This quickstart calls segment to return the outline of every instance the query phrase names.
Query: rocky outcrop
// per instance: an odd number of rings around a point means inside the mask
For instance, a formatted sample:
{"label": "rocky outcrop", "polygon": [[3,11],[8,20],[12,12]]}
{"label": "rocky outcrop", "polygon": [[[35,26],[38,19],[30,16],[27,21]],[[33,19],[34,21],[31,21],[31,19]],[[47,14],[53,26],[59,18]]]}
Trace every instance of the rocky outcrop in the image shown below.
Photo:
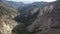
{"label": "rocky outcrop", "polygon": [[45,7],[41,9],[39,14],[37,18],[39,19],[37,19],[33,22],[32,23],[29,27],[28,25],[28,28],[27,28],[29,32],[33,32],[35,34],[59,34],[60,28],[60,17],[59,19],[60,15],[60,9],[59,5],[60,7],[60,2],[57,1],[53,4],[55,5],[50,5]]}
{"label": "rocky outcrop", "polygon": [[0,34],[12,34],[12,31],[15,26],[18,25],[16,21],[13,20],[13,18],[19,13],[15,11],[17,11],[17,10],[11,7],[10,7],[2,2],[0,2]]}
{"label": "rocky outcrop", "polygon": [[13,20],[9,19],[3,17],[2,19],[0,16],[0,33],[3,34],[12,34],[12,30],[17,24],[18,23]]}
{"label": "rocky outcrop", "polygon": [[28,31],[32,32],[36,31],[34,32],[39,32],[39,31],[43,32],[44,31],[44,32],[48,30],[44,30],[49,28],[50,28],[51,21],[51,17],[49,15],[52,11],[54,6],[52,5],[48,6],[47,6],[41,9],[40,7],[40,11],[38,15],[36,20],[32,22],[33,23],[29,26],[28,27]]}
{"label": "rocky outcrop", "polygon": [[[31,15],[34,15],[32,17],[34,18],[34,21],[31,22],[31,24],[25,27],[25,30],[23,34],[29,32],[29,34],[60,34],[60,7],[59,7],[60,6],[60,1],[55,1],[55,2],[49,3],[50,5],[47,6],[46,7],[38,8],[38,11],[36,7],[31,13]],[[38,12],[37,17],[36,14]],[[17,29],[19,30],[18,28],[16,28],[16,31]],[[27,20],[30,20],[31,18]],[[36,17],[36,19],[34,17]],[[27,32],[25,32],[26,30]],[[29,23],[29,22],[26,22]],[[19,27],[17,26],[17,27]],[[35,16],[34,16],[35,15]],[[33,17],[34,16],[34,17]],[[25,19],[24,19],[25,20]],[[24,24],[24,23],[23,23]]]}

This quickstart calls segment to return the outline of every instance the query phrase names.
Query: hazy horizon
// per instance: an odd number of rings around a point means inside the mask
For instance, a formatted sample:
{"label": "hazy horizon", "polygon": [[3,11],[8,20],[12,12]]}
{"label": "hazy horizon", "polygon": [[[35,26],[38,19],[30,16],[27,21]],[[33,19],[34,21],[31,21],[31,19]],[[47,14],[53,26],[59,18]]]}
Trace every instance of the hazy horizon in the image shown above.
{"label": "hazy horizon", "polygon": [[48,2],[52,2],[56,0],[7,0],[10,1],[21,2],[27,3],[38,2],[43,1]]}

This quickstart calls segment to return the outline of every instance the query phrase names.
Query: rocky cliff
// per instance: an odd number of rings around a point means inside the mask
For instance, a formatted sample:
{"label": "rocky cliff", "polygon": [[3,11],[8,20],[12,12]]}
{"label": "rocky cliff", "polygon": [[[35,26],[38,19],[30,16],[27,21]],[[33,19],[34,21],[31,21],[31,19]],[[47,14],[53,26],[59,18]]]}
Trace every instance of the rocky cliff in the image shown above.
{"label": "rocky cliff", "polygon": [[[30,17],[29,21],[31,20],[35,20],[33,21],[32,21],[30,25],[25,26],[25,27],[22,33],[19,34],[60,34],[60,6],[59,8],[60,5],[60,1],[54,1],[56,2],[49,3],[49,5],[45,7],[39,8],[41,7],[33,9],[31,13],[31,15],[34,15],[32,17],[35,19],[32,19]],[[14,32],[18,34],[18,32],[21,32],[18,26],[16,26],[18,27],[13,30]],[[29,23],[30,22],[25,22],[25,23]],[[16,20],[20,20],[18,19],[16,18]],[[37,19],[34,18],[35,16],[36,18]],[[24,22],[22,22],[23,23],[24,25]],[[27,17],[29,17],[28,15]],[[37,12],[38,12],[38,13],[37,14]],[[36,15],[37,15],[37,16],[36,17]],[[26,19],[27,19],[27,18],[26,17]],[[25,19],[24,18],[24,20],[25,20]],[[15,30],[16,31],[14,31],[14,30]]]}
{"label": "rocky cliff", "polygon": [[59,32],[60,30],[60,9],[59,5],[60,7],[60,2],[58,1],[57,1],[52,4],[54,5],[51,5],[44,7],[41,9],[40,8],[40,13],[38,15],[36,20],[32,22],[32,24],[31,25],[27,27],[29,32],[33,32],[33,34],[60,34]]}
{"label": "rocky cliff", "polygon": [[[10,7],[8,5],[5,5],[4,3],[0,3],[0,34],[60,34],[60,7],[59,6],[60,6],[60,1],[59,0],[51,3],[49,3],[49,5],[44,7],[36,7],[32,9],[33,10],[26,14],[26,15],[19,15],[17,17],[15,17],[17,15],[17,12],[16,12],[17,10]],[[15,18],[14,17],[15,17]],[[14,19],[13,18],[14,18]],[[17,21],[17,22],[16,21]]]}

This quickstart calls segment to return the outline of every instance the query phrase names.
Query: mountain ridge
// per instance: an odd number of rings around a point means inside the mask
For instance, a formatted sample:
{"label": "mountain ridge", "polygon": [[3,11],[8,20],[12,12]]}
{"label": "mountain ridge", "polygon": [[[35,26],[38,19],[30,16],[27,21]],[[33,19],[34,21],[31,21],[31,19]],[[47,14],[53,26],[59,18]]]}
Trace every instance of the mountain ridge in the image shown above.
{"label": "mountain ridge", "polygon": [[[27,20],[30,21],[30,25],[29,22],[26,22],[27,24],[29,24],[29,25],[26,26],[24,32],[22,32],[23,34],[26,33],[27,34],[29,33],[29,34],[60,34],[60,7],[59,6],[60,6],[60,1],[55,1],[55,2],[49,3],[49,5],[41,8],[37,8],[35,9],[34,7],[33,11],[30,14],[34,15],[32,17],[31,16],[28,16],[24,20],[27,19],[28,17],[31,17],[30,19]],[[18,29],[19,28],[18,25],[17,28],[15,30],[20,30]],[[16,18],[16,20],[19,20],[21,22],[19,19],[20,17],[19,18]],[[26,24],[24,23],[25,21],[22,22],[23,24],[26,25]],[[17,31],[15,31],[18,34],[20,31],[17,32]],[[33,20],[31,23],[30,19]],[[35,15],[36,19],[34,18]],[[39,9],[38,11],[37,9]],[[28,31],[28,33],[26,33]],[[36,15],[38,15],[36,16]],[[33,14],[32,14],[33,13]],[[38,13],[38,14],[37,13]],[[32,18],[32,19],[31,18]]]}

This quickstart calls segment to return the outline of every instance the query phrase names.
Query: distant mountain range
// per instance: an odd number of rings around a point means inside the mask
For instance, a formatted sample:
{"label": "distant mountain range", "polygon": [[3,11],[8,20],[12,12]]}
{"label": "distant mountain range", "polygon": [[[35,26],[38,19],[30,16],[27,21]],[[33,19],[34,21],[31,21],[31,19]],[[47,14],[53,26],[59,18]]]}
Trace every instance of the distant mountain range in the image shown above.
{"label": "distant mountain range", "polygon": [[1,1],[10,6],[10,7],[14,7],[21,13],[19,14],[24,14],[28,12],[28,13],[36,7],[43,7],[49,4],[47,3],[49,2],[42,2],[44,1],[39,2],[35,2],[27,4],[23,3],[24,2],[19,2],[11,1],[7,1],[3,0],[5,1],[1,0],[0,1]]}
{"label": "distant mountain range", "polygon": [[16,8],[21,7],[19,6],[23,6],[26,5],[22,2],[19,2],[9,1],[5,1],[8,3],[5,3]]}
{"label": "distant mountain range", "polygon": [[25,4],[24,6],[20,6],[18,9],[20,13],[21,14],[25,14],[25,12],[29,12],[30,11],[31,12],[34,8],[39,7],[43,7],[48,5],[48,2],[36,2],[29,4]]}
{"label": "distant mountain range", "polygon": [[[48,2],[42,2],[44,1],[39,2],[35,2],[27,4],[26,4],[22,2],[18,2],[12,1],[2,1],[11,7],[15,7],[19,12],[21,14],[25,14],[31,12],[31,10],[32,10],[37,7],[43,7],[48,5]],[[2,0],[0,0],[0,1],[1,1]]]}
{"label": "distant mountain range", "polygon": [[10,6],[18,8],[21,7],[25,7],[36,6],[43,6],[47,5],[48,2],[42,2],[44,1],[40,2],[36,2],[28,4],[22,3],[24,2],[20,2],[10,1],[0,0],[1,1],[2,1]]}

